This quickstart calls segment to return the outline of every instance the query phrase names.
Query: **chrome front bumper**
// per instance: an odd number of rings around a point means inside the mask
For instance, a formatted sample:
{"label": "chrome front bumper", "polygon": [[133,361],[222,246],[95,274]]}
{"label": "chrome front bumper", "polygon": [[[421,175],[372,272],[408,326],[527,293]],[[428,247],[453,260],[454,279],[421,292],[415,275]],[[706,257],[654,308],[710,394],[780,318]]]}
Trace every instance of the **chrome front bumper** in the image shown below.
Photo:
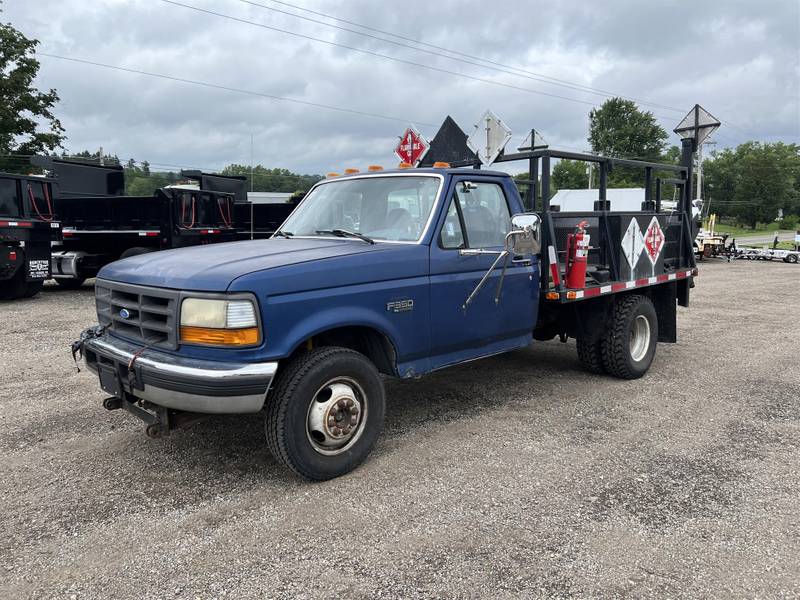
{"label": "chrome front bumper", "polygon": [[[142,350],[140,346],[109,335],[86,340],[83,350],[83,356],[86,366],[98,375],[102,371],[115,373],[123,391],[137,398],[165,408],[201,413],[249,413],[261,410],[278,366],[278,362],[254,363],[237,363],[210,361],[181,357],[151,349]],[[127,368],[136,354],[132,369]]]}

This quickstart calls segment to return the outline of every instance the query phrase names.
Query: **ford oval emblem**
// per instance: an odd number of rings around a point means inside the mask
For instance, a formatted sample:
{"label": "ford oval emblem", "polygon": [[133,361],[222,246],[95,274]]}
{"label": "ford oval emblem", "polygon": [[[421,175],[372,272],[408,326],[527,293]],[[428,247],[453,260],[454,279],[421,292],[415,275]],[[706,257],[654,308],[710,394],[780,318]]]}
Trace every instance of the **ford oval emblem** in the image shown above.
{"label": "ford oval emblem", "polygon": [[131,315],[131,314],[126,308],[122,308],[119,312],[119,316],[124,319],[128,319]]}

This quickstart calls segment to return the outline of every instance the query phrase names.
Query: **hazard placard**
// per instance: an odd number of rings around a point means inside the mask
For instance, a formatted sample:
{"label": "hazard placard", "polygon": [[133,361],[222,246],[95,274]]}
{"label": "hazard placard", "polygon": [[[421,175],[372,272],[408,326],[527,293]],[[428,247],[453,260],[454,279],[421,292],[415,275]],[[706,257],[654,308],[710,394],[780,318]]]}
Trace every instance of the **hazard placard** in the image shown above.
{"label": "hazard placard", "polygon": [[621,245],[624,255],[630,267],[632,274],[645,245],[641,230],[635,218],[632,218],[622,238]]}
{"label": "hazard placard", "polygon": [[428,151],[430,144],[414,126],[410,126],[404,132],[394,150],[395,155],[403,162],[416,166]]}
{"label": "hazard placard", "polygon": [[644,235],[644,246],[648,257],[654,266],[657,261],[665,242],[665,237],[662,229],[656,217],[653,217]]}

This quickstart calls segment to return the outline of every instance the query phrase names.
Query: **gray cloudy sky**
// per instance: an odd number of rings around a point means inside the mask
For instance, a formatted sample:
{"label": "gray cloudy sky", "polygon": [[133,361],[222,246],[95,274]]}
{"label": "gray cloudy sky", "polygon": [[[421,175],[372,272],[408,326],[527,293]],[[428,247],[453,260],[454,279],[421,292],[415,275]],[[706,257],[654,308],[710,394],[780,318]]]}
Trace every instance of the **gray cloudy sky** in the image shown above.
{"label": "gray cloudy sky", "polygon": [[[256,163],[303,172],[323,172],[373,163],[396,164],[391,151],[407,122],[414,122],[429,139],[448,113],[468,132],[486,108],[492,108],[515,132],[514,145],[534,126],[553,147],[585,149],[590,103],[602,103],[604,96],[531,79],[533,73],[660,104],[649,107],[669,132],[696,101],[725,122],[717,136],[718,148],[751,139],[800,143],[800,1],[597,2],[428,0],[389,3],[364,0],[288,0],[291,4],[527,71],[524,77],[454,60],[376,40],[258,7],[256,3],[351,29],[360,28],[268,0],[178,0],[184,4],[409,61],[523,89],[514,89],[398,62],[154,0],[5,0],[1,18],[41,42],[40,51],[219,85],[399,118],[394,120],[363,116],[42,57],[38,85],[57,89],[62,99],[56,111],[67,131],[67,150],[97,149],[158,164],[218,168],[233,162],[249,164],[252,133]],[[569,97],[581,103],[530,92]]]}

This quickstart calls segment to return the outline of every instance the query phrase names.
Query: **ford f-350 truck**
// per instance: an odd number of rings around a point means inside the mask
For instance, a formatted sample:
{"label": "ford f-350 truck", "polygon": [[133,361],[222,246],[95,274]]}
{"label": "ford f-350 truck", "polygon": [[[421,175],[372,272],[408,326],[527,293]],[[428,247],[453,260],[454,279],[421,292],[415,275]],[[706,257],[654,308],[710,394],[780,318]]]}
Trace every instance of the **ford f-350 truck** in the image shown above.
{"label": "ford f-350 truck", "polygon": [[[385,404],[383,377],[416,378],[439,369],[528,346],[533,339],[576,338],[579,357],[586,368],[624,378],[641,377],[651,365],[658,341],[676,341],[676,304],[687,305],[694,268],[688,212],[660,213],[648,197],[641,212],[610,213],[602,202],[594,212],[554,213],[548,207],[550,158],[569,155],[546,149],[506,158],[542,161],[542,187],[538,210],[526,211],[513,179],[507,173],[448,167],[378,171],[329,178],[315,185],[271,239],[171,250],[125,259],[103,267],[96,282],[97,326],[83,332],[75,345],[109,397],[103,402],[106,409],[125,409],[146,421],[148,436],[160,437],[196,414],[265,412],[267,444],[277,460],[308,479],[323,480],[351,471],[366,458],[381,431]],[[564,242],[580,222],[587,237],[597,242],[569,255]],[[565,275],[583,257],[587,274],[578,288],[565,288]],[[669,169],[685,177],[687,168],[640,163],[646,169]],[[581,155],[609,169],[614,159]]]}

